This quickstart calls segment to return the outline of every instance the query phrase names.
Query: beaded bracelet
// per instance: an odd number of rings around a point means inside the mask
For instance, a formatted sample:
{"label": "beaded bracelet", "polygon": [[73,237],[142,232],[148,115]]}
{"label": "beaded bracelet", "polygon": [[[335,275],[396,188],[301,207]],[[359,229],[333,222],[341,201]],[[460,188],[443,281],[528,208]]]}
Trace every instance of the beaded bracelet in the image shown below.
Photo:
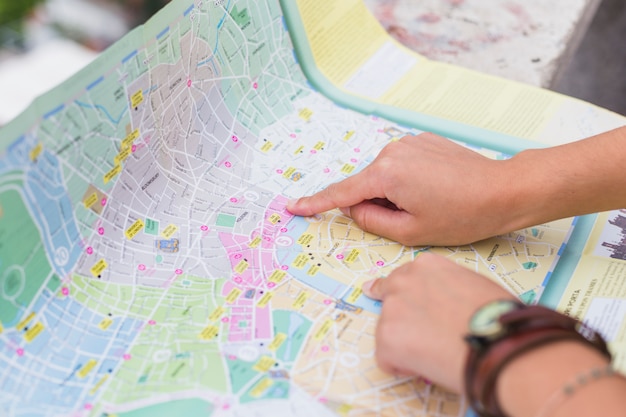
{"label": "beaded bracelet", "polygon": [[536,417],[550,417],[557,410],[559,406],[580,389],[603,378],[610,377],[617,374],[610,364],[604,367],[591,369],[591,371],[580,375],[574,380],[566,384],[561,388],[553,393],[537,414]]}

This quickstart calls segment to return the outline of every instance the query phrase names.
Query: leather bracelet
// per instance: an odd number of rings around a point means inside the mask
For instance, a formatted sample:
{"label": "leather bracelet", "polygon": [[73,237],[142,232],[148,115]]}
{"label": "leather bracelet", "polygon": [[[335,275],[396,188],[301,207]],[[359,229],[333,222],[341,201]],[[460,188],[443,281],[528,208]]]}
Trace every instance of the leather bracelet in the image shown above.
{"label": "leather bracelet", "polygon": [[500,317],[500,323],[505,327],[506,331],[494,339],[487,340],[470,335],[466,339],[470,344],[470,350],[466,364],[465,381],[465,387],[470,405],[480,417],[501,417],[505,416],[498,401],[495,390],[498,375],[505,365],[519,355],[531,349],[553,342],[567,340],[578,341],[593,347],[610,360],[611,356],[604,341],[600,335],[576,320],[541,306],[522,306],[518,309],[504,314]]}

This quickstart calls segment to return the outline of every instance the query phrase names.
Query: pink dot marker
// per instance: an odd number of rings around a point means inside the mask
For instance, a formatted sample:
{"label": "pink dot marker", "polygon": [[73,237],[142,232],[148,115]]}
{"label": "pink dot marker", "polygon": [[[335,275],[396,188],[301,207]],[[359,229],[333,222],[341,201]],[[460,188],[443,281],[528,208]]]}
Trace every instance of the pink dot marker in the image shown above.
{"label": "pink dot marker", "polygon": [[229,317],[224,317],[220,320],[224,323],[228,323],[230,321]]}
{"label": "pink dot marker", "polygon": [[123,359],[126,361],[130,360],[132,358],[130,354],[127,353],[123,355]]}
{"label": "pink dot marker", "polygon": [[255,88],[255,91],[258,87],[258,83],[256,82],[254,82],[252,86],[254,90]]}
{"label": "pink dot marker", "polygon": [[342,254],[338,254],[337,256],[336,254],[336,259],[342,260],[343,258],[344,260],[344,255]]}
{"label": "pink dot marker", "polygon": [[267,285],[267,287],[271,289],[272,288],[273,288],[277,285],[273,282],[269,282]]}
{"label": "pink dot marker", "polygon": [[236,143],[240,140],[239,139],[237,136],[233,135],[232,137],[231,135],[231,140]]}
{"label": "pink dot marker", "polygon": [[24,350],[23,348],[19,348],[16,350],[16,354],[20,357],[24,356],[25,351]]}
{"label": "pink dot marker", "polygon": [[359,161],[355,158],[351,158],[351,160],[349,160],[353,163],[355,163]]}
{"label": "pink dot marker", "polygon": [[326,299],[322,302],[326,305],[330,305],[332,302],[332,300],[330,299]]}
{"label": "pink dot marker", "polygon": [[143,264],[139,264],[138,266],[138,270],[143,271],[147,270],[146,269],[146,266]]}
{"label": "pink dot marker", "polygon": [[137,146],[133,144],[131,147],[131,152],[134,152],[132,153],[136,152],[137,148]]}
{"label": "pink dot marker", "polygon": [[68,287],[63,287],[61,291],[64,296],[68,296],[70,292]]}
{"label": "pink dot marker", "polygon": [[237,203],[238,201],[238,199],[234,197],[229,199],[231,200],[230,201],[233,203]]}
{"label": "pink dot marker", "polygon": [[235,278],[234,276],[234,281],[239,284],[243,282],[242,278],[238,276],[236,276]]}
{"label": "pink dot marker", "polygon": [[330,173],[330,168],[326,168],[322,171],[325,173]]}
{"label": "pink dot marker", "polygon": [[278,169],[277,168],[276,173],[280,175],[281,174],[283,174],[283,170],[282,169]]}
{"label": "pink dot marker", "polygon": [[103,227],[99,227],[98,229],[98,233],[99,235],[103,235],[105,231]]}
{"label": "pink dot marker", "polygon": [[291,133],[289,136],[292,138],[296,138],[296,134],[295,133]]}
{"label": "pink dot marker", "polygon": [[228,168],[232,167],[232,166],[231,162],[227,161],[223,164]]}
{"label": "pink dot marker", "polygon": [[104,206],[107,204],[107,198],[105,197],[101,199],[101,205]]}
{"label": "pink dot marker", "polygon": [[208,232],[209,227],[206,225],[202,225],[200,228],[201,230],[206,232],[207,230]]}
{"label": "pink dot marker", "polygon": [[359,153],[360,152],[360,148],[354,148],[354,152]]}
{"label": "pink dot marker", "polygon": [[283,228],[280,229],[281,234],[282,233],[286,233],[288,230],[288,229],[283,227]]}
{"label": "pink dot marker", "polygon": [[315,154],[318,152],[314,149],[313,149],[311,150],[310,151],[311,154]]}
{"label": "pink dot marker", "polygon": [[321,350],[324,352],[328,352],[329,350],[329,346],[325,345],[321,347]]}
{"label": "pink dot marker", "polygon": [[381,260],[380,260],[376,262],[376,265],[380,267],[384,266],[386,264]]}
{"label": "pink dot marker", "polygon": [[187,82],[187,86],[190,87],[191,87],[192,83],[193,82],[189,79]]}
{"label": "pink dot marker", "polygon": [[87,247],[86,249],[86,253],[90,255],[94,253],[92,252],[94,252],[92,247]]}
{"label": "pink dot marker", "polygon": [[89,403],[87,403],[84,405],[84,409],[87,410],[91,410],[93,407],[93,405]]}
{"label": "pink dot marker", "polygon": [[285,271],[289,269],[289,266],[285,265],[283,265],[280,267],[282,268],[280,269]]}
{"label": "pink dot marker", "polygon": [[148,321],[148,324],[152,326],[156,325],[156,321],[151,319],[151,320]]}
{"label": "pink dot marker", "polygon": [[181,269],[176,269],[175,272],[176,275],[181,275],[183,272],[183,270]]}

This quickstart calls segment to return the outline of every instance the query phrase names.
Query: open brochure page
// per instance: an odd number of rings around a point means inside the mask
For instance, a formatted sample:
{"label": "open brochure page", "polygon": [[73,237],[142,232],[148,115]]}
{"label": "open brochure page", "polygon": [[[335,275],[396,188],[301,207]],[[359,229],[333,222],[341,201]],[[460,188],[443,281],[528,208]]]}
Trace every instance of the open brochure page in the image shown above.
{"label": "open brochure page", "polygon": [[[310,87],[298,63],[278,1],[198,2],[175,0],[143,27],[133,31],[83,71],[38,100],[27,111],[0,131],[0,415],[27,415],[34,410],[43,416],[243,415],[266,416],[462,416],[466,401],[421,379],[400,379],[380,372],[374,360],[374,332],[380,304],[361,295],[363,281],[385,275],[424,248],[411,248],[361,231],[337,210],[310,218],[294,217],[284,209],[288,200],[318,190],[363,168],[390,142],[420,130],[340,107]],[[569,235],[572,219],[522,230],[465,247],[432,249],[487,275],[529,303],[537,301]],[[475,149],[496,159],[507,156],[487,149]]]}
{"label": "open brochure page", "polygon": [[614,355],[614,364],[621,372],[626,372],[626,210],[600,213],[574,274],[562,296],[558,309],[568,315],[584,321],[594,328],[600,331],[609,343],[609,347]]}
{"label": "open brochure page", "polygon": [[623,125],[626,121],[623,117],[585,102],[542,89],[484,74],[448,64],[431,61],[401,45],[386,33],[361,0],[296,0],[306,36],[315,64],[331,83],[345,92],[358,97],[440,118],[447,119],[548,145],[562,143],[582,138]]}

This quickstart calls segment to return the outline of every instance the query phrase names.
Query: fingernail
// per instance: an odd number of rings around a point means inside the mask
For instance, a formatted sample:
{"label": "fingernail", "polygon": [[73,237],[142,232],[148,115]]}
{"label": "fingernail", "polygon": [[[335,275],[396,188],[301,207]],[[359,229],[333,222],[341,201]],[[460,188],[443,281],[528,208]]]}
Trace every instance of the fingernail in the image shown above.
{"label": "fingernail", "polygon": [[375,280],[370,280],[362,284],[361,289],[366,296],[370,297],[370,291],[373,284]]}
{"label": "fingernail", "polygon": [[351,217],[350,207],[340,207],[339,209],[345,216],[350,217]]}
{"label": "fingernail", "polygon": [[294,208],[297,204],[299,200],[300,199],[290,199],[287,204],[287,210],[290,210]]}

